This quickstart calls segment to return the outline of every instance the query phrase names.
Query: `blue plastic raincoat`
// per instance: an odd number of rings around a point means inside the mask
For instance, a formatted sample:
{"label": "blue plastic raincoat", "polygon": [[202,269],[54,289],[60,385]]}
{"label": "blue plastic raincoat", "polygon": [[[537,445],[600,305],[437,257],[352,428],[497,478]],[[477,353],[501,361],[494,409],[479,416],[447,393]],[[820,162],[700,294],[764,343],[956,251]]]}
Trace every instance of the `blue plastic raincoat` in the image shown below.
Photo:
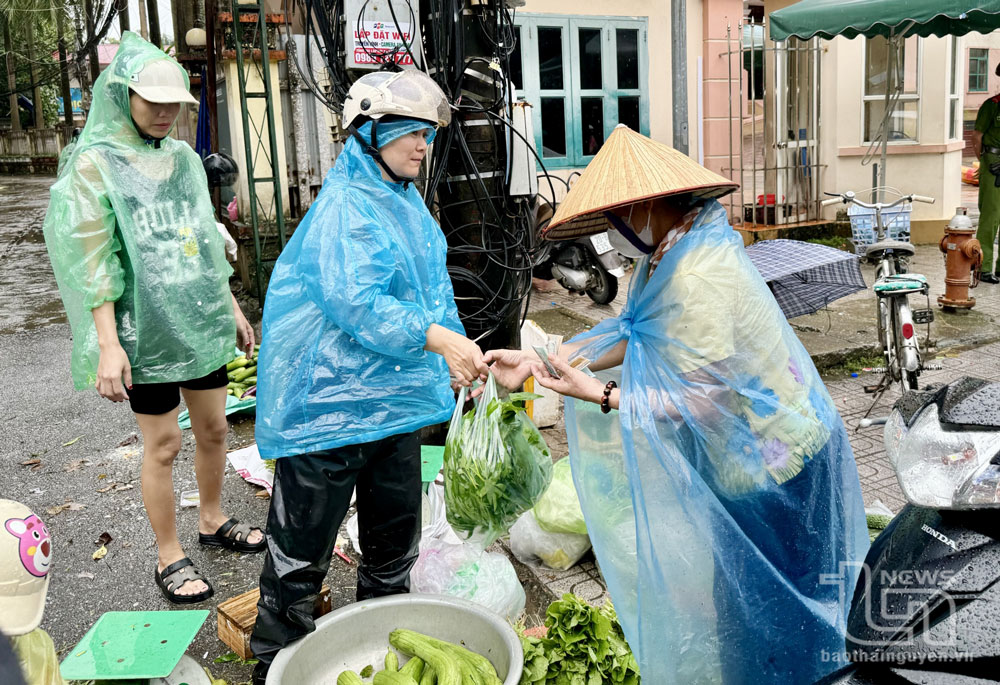
{"label": "blue plastic raincoat", "polygon": [[716,200],[704,205],[690,232],[666,253],[650,277],[648,257],[637,267],[626,307],[618,318],[605,321],[583,336],[583,355],[594,360],[624,338],[628,340],[621,376],[620,411],[604,416],[595,404],[567,401],[566,422],[574,476],[591,539],[628,640],[638,658],[643,681],[659,685],[715,683],[810,683],[836,668],[843,651],[848,605],[857,574],[849,565],[862,560],[869,546],[859,480],[845,428],[808,354],[793,333]]}
{"label": "blue plastic raincoat", "polygon": [[[448,420],[455,405],[445,358],[423,350],[428,327],[434,323],[463,334],[445,261],[447,248],[444,236],[414,187],[383,180],[375,161],[351,137],[326,178],[318,196],[277,261],[266,297],[258,372],[256,439],[262,458],[283,457],[376,440]],[[370,140],[370,124],[360,131]],[[384,142],[380,125],[378,140]]]}

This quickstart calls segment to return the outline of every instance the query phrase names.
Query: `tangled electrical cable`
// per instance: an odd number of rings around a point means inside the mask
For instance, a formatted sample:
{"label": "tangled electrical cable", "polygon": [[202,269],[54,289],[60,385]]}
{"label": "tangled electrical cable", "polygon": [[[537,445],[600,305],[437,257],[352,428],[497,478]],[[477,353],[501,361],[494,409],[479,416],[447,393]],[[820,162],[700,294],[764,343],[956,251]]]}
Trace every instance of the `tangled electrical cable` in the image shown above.
{"label": "tangled electrical cable", "polygon": [[[355,49],[377,68],[397,71],[401,64],[413,63],[426,71],[442,88],[453,108],[453,124],[438,133],[423,179],[425,202],[438,218],[449,245],[448,266],[460,315],[469,336],[490,346],[510,344],[510,329],[523,320],[531,287],[532,251],[534,239],[534,197],[514,197],[509,194],[510,149],[516,137],[533,147],[514,126],[512,89],[508,77],[516,36],[512,15],[501,0],[469,5],[463,0],[399,0],[385,4],[401,40],[397,46],[376,49],[360,39]],[[356,17],[345,16],[345,0],[290,0],[303,12],[306,27],[303,54],[294,53],[295,64],[306,84],[326,106],[339,113],[348,90],[360,72],[348,71],[345,32],[348,26],[361,36],[372,0],[364,0]],[[329,77],[329,87],[321,88],[314,77],[311,43],[319,46]]]}

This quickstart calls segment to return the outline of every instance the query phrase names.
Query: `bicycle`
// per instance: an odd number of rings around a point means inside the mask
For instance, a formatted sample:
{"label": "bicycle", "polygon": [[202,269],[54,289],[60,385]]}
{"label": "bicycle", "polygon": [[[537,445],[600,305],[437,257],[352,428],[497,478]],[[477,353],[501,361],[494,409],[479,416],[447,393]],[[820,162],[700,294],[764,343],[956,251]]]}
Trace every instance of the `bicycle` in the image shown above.
{"label": "bicycle", "polygon": [[[930,306],[928,280],[921,274],[907,273],[907,260],[916,253],[912,243],[887,238],[882,212],[906,203],[917,202],[934,204],[934,198],[916,195],[906,195],[888,203],[881,202],[867,203],[858,200],[853,191],[842,193],[825,193],[833,197],[820,203],[824,206],[839,204],[852,204],[875,211],[875,242],[864,247],[864,258],[876,260],[875,282],[873,286],[877,301],[877,319],[879,340],[885,364],[881,382],[868,392],[881,394],[894,383],[899,383],[903,392],[918,388],[918,378],[924,366],[914,324],[932,323],[934,313]],[[910,294],[923,294],[927,299],[927,308],[920,310],[911,310],[908,299]]]}

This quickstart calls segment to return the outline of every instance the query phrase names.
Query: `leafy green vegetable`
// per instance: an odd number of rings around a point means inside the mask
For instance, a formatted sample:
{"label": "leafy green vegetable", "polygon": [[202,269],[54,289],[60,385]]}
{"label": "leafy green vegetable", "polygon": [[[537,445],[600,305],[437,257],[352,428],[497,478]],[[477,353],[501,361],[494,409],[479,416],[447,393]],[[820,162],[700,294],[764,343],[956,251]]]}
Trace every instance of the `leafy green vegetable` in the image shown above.
{"label": "leafy green vegetable", "polygon": [[257,664],[258,662],[257,658],[252,658],[245,660],[235,653],[233,651],[213,659],[213,663],[227,663],[234,662],[244,666],[249,666]]}
{"label": "leafy green vegetable", "polygon": [[639,685],[640,679],[638,665],[625,639],[614,609],[610,602],[600,609],[593,607],[571,594],[564,594],[561,600],[554,601],[548,608],[545,624],[549,630],[545,638],[521,637],[524,654],[524,665],[520,685],[550,684],[555,685],[603,685],[608,684]]}
{"label": "leafy green vegetable", "polygon": [[517,393],[504,400],[498,399],[495,381],[491,375],[477,407],[461,416],[462,396],[451,421],[444,454],[445,500],[448,523],[459,533],[480,538],[484,546],[489,545],[508,530],[522,513],[532,508],[548,486],[552,475],[552,463],[550,453],[538,430],[526,415],[523,407],[515,403],[540,397],[529,393]]}
{"label": "leafy green vegetable", "polygon": [[362,678],[366,678],[371,677],[374,671],[374,667],[370,664],[365,666],[365,667],[361,669],[360,674]]}

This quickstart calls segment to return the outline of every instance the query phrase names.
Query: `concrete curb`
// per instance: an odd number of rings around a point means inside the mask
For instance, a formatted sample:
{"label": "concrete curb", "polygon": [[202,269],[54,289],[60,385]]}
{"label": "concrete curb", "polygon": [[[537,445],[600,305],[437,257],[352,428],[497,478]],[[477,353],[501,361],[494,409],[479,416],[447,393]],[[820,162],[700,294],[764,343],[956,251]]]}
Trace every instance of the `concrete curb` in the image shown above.
{"label": "concrete curb", "polygon": [[[817,369],[821,371],[825,371],[840,365],[849,358],[867,354],[880,354],[880,346],[875,342],[856,345],[831,352],[824,352],[810,355]],[[957,348],[962,348],[985,345],[1000,341],[1000,325],[992,331],[971,334],[957,338],[951,338],[935,341],[933,347],[937,353]],[[599,322],[570,309],[558,305],[552,308],[563,315],[591,327],[596,326]]]}

